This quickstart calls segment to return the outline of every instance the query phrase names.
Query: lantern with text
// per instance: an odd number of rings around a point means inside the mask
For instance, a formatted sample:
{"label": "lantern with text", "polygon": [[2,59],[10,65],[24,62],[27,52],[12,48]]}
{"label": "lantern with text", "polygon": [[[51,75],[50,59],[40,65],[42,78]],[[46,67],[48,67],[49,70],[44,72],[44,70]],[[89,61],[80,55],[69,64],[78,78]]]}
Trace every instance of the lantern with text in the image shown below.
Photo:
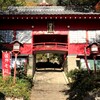
{"label": "lantern with text", "polygon": [[98,54],[98,44],[94,43],[91,45],[90,51],[91,49],[91,54],[96,55]]}
{"label": "lantern with text", "polygon": [[13,46],[13,51],[15,52],[19,52],[20,50],[20,44],[19,43],[15,43]]}
{"label": "lantern with text", "polygon": [[12,42],[13,46],[13,50],[12,53],[14,54],[15,58],[14,71],[14,75],[13,82],[15,85],[16,81],[16,68],[17,64],[16,66],[17,62],[17,57],[20,52],[20,47],[23,45],[18,41],[14,41]]}

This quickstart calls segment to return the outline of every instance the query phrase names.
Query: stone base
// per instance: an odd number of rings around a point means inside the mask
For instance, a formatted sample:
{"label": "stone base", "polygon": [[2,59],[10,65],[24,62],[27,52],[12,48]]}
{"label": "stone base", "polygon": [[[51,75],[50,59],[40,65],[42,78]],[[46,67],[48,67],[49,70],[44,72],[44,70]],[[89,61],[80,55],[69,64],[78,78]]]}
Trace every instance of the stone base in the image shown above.
{"label": "stone base", "polygon": [[79,58],[78,59],[76,55],[70,55],[68,56],[67,57],[68,67],[68,71],[73,70],[77,68],[78,68],[77,65],[77,60],[81,60]]}

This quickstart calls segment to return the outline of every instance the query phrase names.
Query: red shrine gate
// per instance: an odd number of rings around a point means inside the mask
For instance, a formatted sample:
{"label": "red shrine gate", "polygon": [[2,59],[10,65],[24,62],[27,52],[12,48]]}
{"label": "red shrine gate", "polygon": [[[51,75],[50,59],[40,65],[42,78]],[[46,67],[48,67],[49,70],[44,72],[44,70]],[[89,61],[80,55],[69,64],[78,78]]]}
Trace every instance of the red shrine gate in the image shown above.
{"label": "red shrine gate", "polygon": [[[84,47],[88,45],[89,43],[97,41],[98,42],[100,42],[100,14],[96,13],[85,13],[75,12],[67,10],[63,7],[47,6],[39,6],[35,7],[12,7],[9,12],[4,12],[4,14],[0,14],[0,33],[5,39],[6,43],[5,43],[2,45],[8,49],[10,49],[13,47],[9,43],[14,40],[17,40],[23,44],[23,47],[21,47],[20,53],[19,57],[20,56],[25,58],[28,57],[30,62],[34,60],[31,59],[34,59],[36,53],[43,52],[54,52],[66,54],[67,57],[68,69],[69,70],[76,68],[76,67],[85,66],[84,63]],[[90,64],[92,63],[91,61],[92,57],[91,57],[88,52],[88,59],[90,60]],[[98,54],[97,58],[98,60],[98,63],[100,58]],[[34,54],[34,58],[33,56]]]}

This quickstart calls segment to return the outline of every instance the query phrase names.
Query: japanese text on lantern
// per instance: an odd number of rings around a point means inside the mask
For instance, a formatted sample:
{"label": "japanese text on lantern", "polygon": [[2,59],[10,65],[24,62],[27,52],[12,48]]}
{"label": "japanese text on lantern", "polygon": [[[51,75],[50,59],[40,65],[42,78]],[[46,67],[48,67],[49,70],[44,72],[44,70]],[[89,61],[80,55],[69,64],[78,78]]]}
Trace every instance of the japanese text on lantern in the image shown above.
{"label": "japanese text on lantern", "polygon": [[2,52],[2,70],[3,76],[9,76],[10,74],[10,52]]}

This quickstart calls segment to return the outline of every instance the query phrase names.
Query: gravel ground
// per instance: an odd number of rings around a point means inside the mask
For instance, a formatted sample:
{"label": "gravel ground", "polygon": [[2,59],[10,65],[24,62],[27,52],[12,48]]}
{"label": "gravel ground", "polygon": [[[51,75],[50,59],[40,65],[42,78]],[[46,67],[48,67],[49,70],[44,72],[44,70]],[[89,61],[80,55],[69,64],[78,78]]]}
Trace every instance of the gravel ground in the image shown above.
{"label": "gravel ground", "polygon": [[60,71],[56,71],[52,70],[48,71],[49,70],[43,71],[44,70],[40,71],[37,71],[34,78],[34,87],[32,88],[31,99],[32,100],[66,100],[67,96],[66,94],[65,96],[65,90],[67,89],[67,85],[64,75],[64,73]]}

